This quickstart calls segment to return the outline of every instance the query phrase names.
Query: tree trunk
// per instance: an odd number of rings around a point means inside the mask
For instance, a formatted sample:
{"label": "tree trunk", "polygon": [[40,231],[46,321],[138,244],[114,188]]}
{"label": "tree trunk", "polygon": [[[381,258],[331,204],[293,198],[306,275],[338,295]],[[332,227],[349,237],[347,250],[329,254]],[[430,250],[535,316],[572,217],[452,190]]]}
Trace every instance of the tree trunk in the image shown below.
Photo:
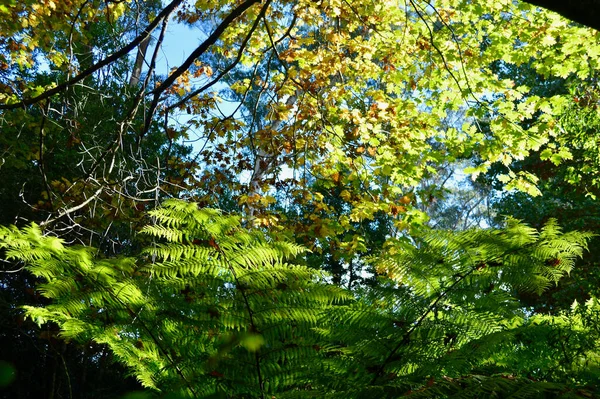
{"label": "tree trunk", "polygon": [[130,80],[130,85],[134,86],[138,84],[139,82],[143,66],[147,50],[150,40],[150,35],[142,41],[138,47],[136,59]]}
{"label": "tree trunk", "polygon": [[526,0],[527,3],[553,11],[568,19],[573,21],[600,31],[600,0]]}

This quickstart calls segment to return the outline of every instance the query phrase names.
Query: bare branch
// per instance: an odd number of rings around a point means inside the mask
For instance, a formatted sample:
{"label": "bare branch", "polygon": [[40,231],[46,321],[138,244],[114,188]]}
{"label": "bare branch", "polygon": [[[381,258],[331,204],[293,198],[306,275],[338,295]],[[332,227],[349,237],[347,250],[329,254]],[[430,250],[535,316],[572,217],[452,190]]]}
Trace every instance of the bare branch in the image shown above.
{"label": "bare branch", "polygon": [[84,207],[100,195],[103,191],[103,187],[100,187],[95,193],[86,200],[78,205],[72,207],[66,210],[59,210],[59,215],[56,217],[45,221],[39,224],[42,227],[51,223],[82,208]]}

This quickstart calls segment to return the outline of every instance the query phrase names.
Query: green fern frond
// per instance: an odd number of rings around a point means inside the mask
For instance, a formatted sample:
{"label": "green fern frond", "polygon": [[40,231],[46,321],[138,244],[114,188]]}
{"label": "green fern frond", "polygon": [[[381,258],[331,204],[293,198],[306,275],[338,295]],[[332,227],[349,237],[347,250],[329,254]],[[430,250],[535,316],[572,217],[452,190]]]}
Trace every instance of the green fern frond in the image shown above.
{"label": "green fern frond", "polygon": [[575,306],[570,313],[557,316],[532,316],[513,298],[516,291],[538,292],[555,283],[573,268],[575,259],[582,254],[590,235],[585,233],[563,233],[552,220],[540,232],[511,219],[505,229],[456,232],[424,230],[415,238],[416,246],[402,240],[388,240],[384,254],[371,260],[381,276],[378,284],[346,291],[329,284],[326,274],[300,265],[305,248],[241,227],[240,218],[171,199],[151,213],[153,224],[142,229],[154,242],[136,258],[102,258],[96,249],[66,245],[57,238],[44,236],[34,224],[26,229],[0,228],[0,247],[12,260],[26,263],[26,269],[44,281],[36,289],[53,301],[45,307],[25,307],[26,314],[40,324],[56,322],[64,339],[104,343],[144,386],[166,392],[181,392],[190,397],[297,397],[301,398],[486,397],[501,391],[505,397],[534,397],[542,391],[551,395],[568,392],[570,385],[592,380],[600,362],[600,346],[586,338],[600,334],[596,327],[600,318],[597,302]]}

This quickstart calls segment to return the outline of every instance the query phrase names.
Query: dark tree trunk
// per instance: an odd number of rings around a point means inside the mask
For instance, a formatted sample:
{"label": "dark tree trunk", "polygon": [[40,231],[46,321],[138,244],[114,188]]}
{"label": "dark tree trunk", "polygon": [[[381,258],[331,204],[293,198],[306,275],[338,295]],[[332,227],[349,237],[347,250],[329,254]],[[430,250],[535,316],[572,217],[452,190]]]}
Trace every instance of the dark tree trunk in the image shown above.
{"label": "dark tree trunk", "polygon": [[600,0],[526,0],[527,3],[553,11],[573,21],[600,31]]}

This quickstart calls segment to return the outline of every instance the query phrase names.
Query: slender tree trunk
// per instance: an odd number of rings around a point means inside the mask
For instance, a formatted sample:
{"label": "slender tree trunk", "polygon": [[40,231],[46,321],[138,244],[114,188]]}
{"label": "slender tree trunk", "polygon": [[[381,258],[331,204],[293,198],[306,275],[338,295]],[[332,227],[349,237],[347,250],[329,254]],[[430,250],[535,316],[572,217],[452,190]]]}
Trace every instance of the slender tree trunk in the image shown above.
{"label": "slender tree trunk", "polygon": [[88,347],[87,345],[83,347],[82,360],[82,364],[81,377],[80,381],[79,388],[82,392],[86,392],[87,377],[88,367],[89,363],[88,362],[90,357],[88,353]]}
{"label": "slender tree trunk", "polygon": [[54,399],[55,397],[56,384],[57,368],[58,366],[56,360],[53,363],[51,381],[50,388],[48,394],[48,399]]}
{"label": "slender tree trunk", "polygon": [[142,41],[138,47],[137,52],[136,60],[134,66],[130,80],[130,85],[134,86],[138,84],[140,79],[141,74],[147,50],[150,40],[150,35]]}
{"label": "slender tree trunk", "polygon": [[[261,195],[263,179],[274,171],[278,165],[277,159],[279,154],[275,153],[270,153],[265,149],[259,146],[255,151],[255,159],[253,173],[249,183],[250,192],[250,196],[257,195]],[[275,132],[281,128],[284,122],[283,120],[276,120],[271,123],[269,129]],[[291,107],[295,105],[299,94],[299,90],[296,93],[288,98],[286,102],[286,106]],[[249,212],[251,220],[255,215],[256,209],[251,205]]]}

